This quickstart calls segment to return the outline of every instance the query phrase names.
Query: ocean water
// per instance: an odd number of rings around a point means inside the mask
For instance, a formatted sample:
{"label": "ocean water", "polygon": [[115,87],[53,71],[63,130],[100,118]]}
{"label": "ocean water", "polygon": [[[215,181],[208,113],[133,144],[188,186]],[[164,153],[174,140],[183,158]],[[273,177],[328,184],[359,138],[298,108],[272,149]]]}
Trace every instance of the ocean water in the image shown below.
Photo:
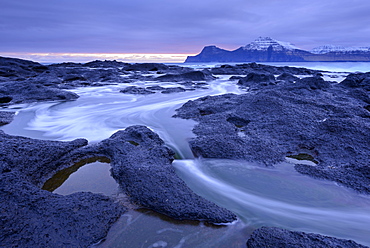
{"label": "ocean water", "polygon": [[[60,140],[66,141],[84,137],[91,143],[98,142],[131,125],[145,125],[157,132],[167,145],[176,151],[178,158],[173,164],[179,176],[198,194],[234,212],[239,218],[237,222],[222,226],[212,226],[198,222],[176,221],[145,209],[130,210],[112,227],[105,241],[95,245],[99,247],[245,247],[245,243],[252,231],[261,226],[275,226],[302,231],[319,233],[353,240],[366,245],[370,245],[370,197],[360,194],[331,182],[309,178],[296,172],[288,161],[277,165],[273,168],[265,168],[241,161],[214,159],[195,159],[187,143],[194,135],[191,130],[197,122],[172,117],[176,109],[189,100],[196,99],[203,96],[230,93],[240,94],[244,93],[234,83],[228,80],[229,76],[220,76],[207,87],[209,88],[170,94],[162,94],[158,93],[147,96],[122,94],[119,90],[128,86],[147,86],[160,85],[166,87],[178,87],[177,83],[163,83],[139,81],[131,84],[76,88],[72,91],[80,95],[79,100],[68,102],[49,102],[15,105],[5,109],[17,112],[15,120],[10,124],[0,128],[7,133],[39,139]],[[78,191],[88,191],[106,194],[123,201],[127,200],[110,176],[110,164],[97,161],[83,166],[68,176],[67,180],[53,192],[60,194],[68,194]],[[296,63],[288,65],[335,71],[327,75],[339,75],[339,81],[349,72],[370,71],[370,63]],[[208,68],[216,65],[205,64],[186,65],[196,68]],[[275,63],[271,65],[284,66],[289,64]]]}
{"label": "ocean water", "polygon": [[[271,62],[267,63],[267,62],[260,63],[261,64],[276,66],[285,66],[300,67],[318,70],[328,71],[335,72],[344,72],[348,73],[363,72],[370,72],[370,62]],[[187,63],[185,64],[175,64],[182,66],[188,66],[194,68],[210,68],[218,66],[224,64],[229,64],[233,65],[238,64],[243,64],[241,63]]]}

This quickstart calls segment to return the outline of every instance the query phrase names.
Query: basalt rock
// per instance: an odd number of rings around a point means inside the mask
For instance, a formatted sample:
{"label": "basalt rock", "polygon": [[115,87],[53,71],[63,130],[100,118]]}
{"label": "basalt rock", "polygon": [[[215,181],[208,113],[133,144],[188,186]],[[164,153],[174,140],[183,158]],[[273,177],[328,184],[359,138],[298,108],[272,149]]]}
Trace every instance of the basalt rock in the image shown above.
{"label": "basalt rock", "polygon": [[180,87],[169,87],[171,88],[167,88],[164,90],[160,92],[163,94],[167,94],[174,93],[185,92],[186,90],[184,88]]}
{"label": "basalt rock", "polygon": [[1,105],[8,105],[22,103],[35,102],[40,101],[63,100],[74,100],[79,97],[77,94],[63,90],[54,88],[47,87],[40,83],[31,82],[25,81],[14,81],[12,82],[6,82],[0,83],[0,97]]}
{"label": "basalt rock", "polygon": [[48,70],[48,67],[35,62],[26,60],[18,59],[14,58],[0,57],[0,82],[5,81],[9,81],[24,80],[24,79],[36,76],[38,74]]}
{"label": "basalt rock", "polygon": [[270,74],[254,73],[249,73],[246,77],[242,78],[238,81],[238,85],[244,86],[244,87],[263,86],[274,85],[276,84],[276,80],[274,76],[275,75]]}
{"label": "basalt rock", "polygon": [[177,175],[171,163],[174,158],[174,152],[166,147],[160,137],[144,126],[132,126],[127,128],[123,131],[119,131],[99,144],[99,151],[111,159],[112,175],[121,186],[124,191],[129,195],[131,201],[139,205],[153,210],[176,219],[185,220],[201,220],[212,223],[224,223],[233,221],[237,218],[233,213],[210,202],[195,194]]}
{"label": "basalt rock", "polygon": [[331,87],[331,83],[322,79],[321,77],[317,76],[313,77],[308,77],[297,80],[293,87],[296,88],[304,88],[312,90],[322,90],[327,89]]}
{"label": "basalt rock", "polygon": [[346,78],[346,79],[341,82],[341,85],[344,87],[355,89],[353,88],[359,88],[363,89],[367,91],[370,91],[370,72],[366,72],[368,73],[357,73],[349,74]]}
{"label": "basalt rock", "polygon": [[233,65],[225,64],[226,65],[217,66],[211,69],[210,70],[212,74],[217,75],[246,75],[250,73],[257,73],[268,74],[279,75],[283,73],[289,73],[295,75],[314,75],[317,73],[323,72],[321,71],[308,69],[306,68],[301,68],[285,66],[281,67],[259,64],[252,62],[254,63],[249,63]]}
{"label": "basalt rock", "polygon": [[247,242],[247,247],[250,248],[271,247],[278,248],[313,248],[311,247],[320,248],[334,247],[341,248],[366,248],[367,246],[362,245],[355,242],[351,240],[340,239],[317,234],[301,232],[293,231],[272,227],[263,227],[258,229],[253,232],[251,237]]}
{"label": "basalt rock", "polygon": [[0,111],[0,126],[8,124],[12,122],[15,114],[14,112]]}
{"label": "basalt rock", "polygon": [[177,117],[196,120],[198,123],[193,130],[197,137],[189,141],[194,154],[207,158],[223,158],[242,159],[271,166],[285,160],[287,156],[306,154],[310,156],[319,164],[315,165],[296,165],[297,171],[318,178],[334,181],[363,193],[370,193],[370,179],[369,174],[365,168],[369,167],[370,153],[368,148],[370,144],[370,112],[366,108],[369,104],[358,98],[353,98],[351,91],[344,91],[340,85],[330,83],[316,77],[310,77],[295,83],[284,83],[269,87],[263,87],[247,94],[239,95],[230,94],[204,97],[193,101],[189,101],[177,110]]}
{"label": "basalt rock", "polygon": [[133,86],[129,86],[124,89],[120,90],[121,93],[130,94],[139,94],[144,95],[153,94],[156,93],[150,90],[145,89],[145,88]]}
{"label": "basalt rock", "polygon": [[292,83],[298,80],[299,80],[299,78],[295,76],[290,73],[285,72],[283,73],[276,78],[276,79],[280,81],[284,81]]}
{"label": "basalt rock", "polygon": [[77,193],[66,196],[62,196],[42,190],[39,187],[49,176],[65,166],[60,160],[68,158],[70,153],[85,146],[88,142],[82,139],[69,142],[48,141],[38,140],[15,136],[9,136],[0,131],[0,199],[0,223],[2,230],[0,234],[0,242],[2,247],[88,247],[105,237],[110,227],[126,209],[107,197],[101,195],[89,193]]}
{"label": "basalt rock", "polygon": [[168,82],[168,81],[172,82],[191,81],[207,81],[214,80],[215,78],[208,70],[205,70],[201,71],[195,71],[178,74],[168,74],[161,76],[157,77],[156,79],[160,81]]}

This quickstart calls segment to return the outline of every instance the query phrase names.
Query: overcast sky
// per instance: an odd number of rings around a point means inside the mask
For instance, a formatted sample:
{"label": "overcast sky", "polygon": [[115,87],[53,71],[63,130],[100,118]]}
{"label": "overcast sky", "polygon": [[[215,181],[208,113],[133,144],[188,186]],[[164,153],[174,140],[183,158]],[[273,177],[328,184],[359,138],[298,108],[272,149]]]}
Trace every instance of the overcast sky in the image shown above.
{"label": "overcast sky", "polygon": [[155,0],[0,0],[0,52],[37,52],[74,53],[198,53],[205,45],[214,45],[231,50],[247,44],[260,36],[268,36],[278,40],[290,42],[303,49],[310,49],[316,46],[328,44],[351,46],[370,46],[370,0]]}

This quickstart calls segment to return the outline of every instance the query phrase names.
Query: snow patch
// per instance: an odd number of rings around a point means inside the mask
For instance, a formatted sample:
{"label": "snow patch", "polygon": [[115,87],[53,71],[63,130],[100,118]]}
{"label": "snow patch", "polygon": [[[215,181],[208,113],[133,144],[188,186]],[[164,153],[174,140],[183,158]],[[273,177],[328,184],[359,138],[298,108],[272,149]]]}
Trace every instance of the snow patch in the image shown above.
{"label": "snow patch", "polygon": [[286,42],[275,40],[269,37],[259,37],[254,41],[242,48],[245,50],[251,50],[266,51],[271,45],[274,51],[291,50],[299,49],[299,48],[288,42]]}
{"label": "snow patch", "polygon": [[315,48],[311,50],[311,53],[318,54],[323,54],[331,52],[344,52],[342,53],[351,52],[370,52],[370,47],[350,47],[331,45],[323,45],[325,46],[320,46]]}

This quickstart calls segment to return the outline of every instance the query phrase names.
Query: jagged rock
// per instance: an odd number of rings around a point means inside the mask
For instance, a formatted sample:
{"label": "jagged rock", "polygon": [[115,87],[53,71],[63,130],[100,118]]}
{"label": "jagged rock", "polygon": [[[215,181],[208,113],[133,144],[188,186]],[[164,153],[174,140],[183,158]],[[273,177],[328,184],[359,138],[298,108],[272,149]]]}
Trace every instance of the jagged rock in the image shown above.
{"label": "jagged rock", "polygon": [[170,81],[174,82],[187,81],[205,81],[214,80],[215,78],[208,70],[204,70],[202,71],[195,71],[178,74],[168,74],[161,76],[157,77],[156,80],[163,81]]}
{"label": "jagged rock", "polygon": [[146,87],[147,90],[154,91],[152,90],[157,91],[161,91],[167,89],[161,86],[157,85],[158,86],[152,86]]}
{"label": "jagged rock", "polygon": [[0,224],[2,228],[0,236],[1,246],[6,247],[88,247],[104,238],[107,234],[110,227],[118,218],[123,213],[125,209],[107,197],[86,192],[75,193],[67,196],[62,196],[42,190],[30,183],[26,179],[19,176],[17,172],[6,172],[0,174],[0,194],[1,200]]}
{"label": "jagged rock", "polygon": [[351,240],[340,239],[332,237],[317,234],[301,232],[291,231],[283,229],[272,227],[263,227],[258,229],[253,232],[251,237],[247,242],[247,247],[250,248],[271,247],[278,248],[313,248],[311,247],[320,248],[336,247],[339,248],[366,248],[366,246],[357,243]]}
{"label": "jagged rock", "polygon": [[297,171],[318,178],[323,178],[337,182],[363,193],[370,193],[370,178],[364,169],[368,164],[370,153],[367,148],[370,144],[370,127],[369,122],[370,112],[365,108],[368,104],[360,99],[352,97],[351,92],[344,91],[339,85],[333,84],[316,77],[310,77],[293,84],[280,84],[241,95],[228,94],[219,96],[205,97],[193,101],[189,101],[177,110],[177,117],[188,119],[193,119],[198,122],[193,131],[198,136],[190,141],[190,146],[195,154],[206,158],[222,158],[243,159],[253,162],[258,162],[271,166],[279,162],[284,161],[287,156],[304,153],[311,156],[319,165],[296,165]]}
{"label": "jagged rock", "polygon": [[277,80],[284,81],[292,83],[298,80],[299,80],[299,78],[295,76],[290,73],[285,72],[283,73],[276,78]]}
{"label": "jagged rock", "polygon": [[18,81],[16,82],[8,82],[0,83],[0,98],[3,106],[4,105],[41,101],[58,100],[74,100],[78,98],[78,95],[74,93],[54,88],[47,87],[39,83],[24,81]]}
{"label": "jagged rock", "polygon": [[224,223],[233,221],[237,218],[233,213],[212,203],[193,193],[181,179],[177,175],[171,164],[174,158],[174,152],[167,148],[157,134],[154,133],[144,126],[132,126],[127,128],[123,131],[119,131],[99,144],[99,151],[111,159],[112,175],[117,181],[133,202],[142,206],[148,208],[176,219],[185,220],[202,220],[212,223]]}
{"label": "jagged rock", "polygon": [[145,88],[133,86],[129,86],[124,89],[120,90],[121,93],[130,94],[140,94],[142,95],[153,94],[156,93],[150,90],[145,89]]}
{"label": "jagged rock", "polygon": [[293,87],[296,88],[305,88],[311,90],[322,90],[327,89],[331,87],[331,83],[325,80],[318,76],[314,76],[316,77],[308,77],[297,80]]}
{"label": "jagged rock", "polygon": [[284,66],[280,67],[260,64],[252,62],[254,63],[249,63],[233,65],[227,65],[229,64],[213,67],[215,68],[210,69],[211,73],[215,75],[246,75],[250,73],[257,73],[268,74],[279,75],[283,73],[289,73],[295,75],[314,75],[323,71],[314,70],[303,68]]}
{"label": "jagged rock", "polygon": [[3,81],[8,81],[23,80],[30,77],[33,77],[38,74],[48,70],[48,67],[35,62],[26,60],[18,59],[14,58],[0,57],[0,82]]}
{"label": "jagged rock", "polygon": [[54,173],[64,166],[59,159],[69,158],[69,153],[86,145],[87,141],[82,139],[69,142],[48,141],[38,140],[15,136],[6,135],[1,130],[0,135],[0,199],[0,210],[0,224],[2,228],[0,235],[1,246],[8,247],[88,247],[105,237],[110,227],[121,215],[126,209],[107,197],[90,193],[77,193],[66,196],[62,196],[41,190],[38,186],[44,182],[50,174]]}
{"label": "jagged rock", "polygon": [[79,139],[69,142],[52,141],[31,139],[24,137],[8,135],[1,131],[0,132],[0,160],[7,164],[11,170],[16,169],[31,182],[36,185],[40,185],[47,177],[56,172],[61,165],[58,161],[64,156],[68,156],[69,153],[76,149],[87,145],[87,140],[83,139]]}
{"label": "jagged rock", "polygon": [[[15,112],[0,111],[0,126],[8,124],[12,122],[15,114]],[[0,98],[0,102],[1,104],[1,100]]]}
{"label": "jagged rock", "polygon": [[84,64],[83,66],[91,68],[118,68],[125,67],[131,65],[128,63],[121,62],[114,60],[106,60],[102,61],[98,60],[96,60]]}
{"label": "jagged rock", "polygon": [[357,73],[349,74],[346,78],[346,79],[341,82],[340,85],[350,88],[359,88],[363,89],[367,91],[370,91],[370,72],[366,73]]}
{"label": "jagged rock", "polygon": [[274,75],[270,74],[253,73],[249,73],[246,77],[242,78],[238,81],[238,85],[245,86],[243,87],[262,86],[275,85],[276,83],[276,81]]}
{"label": "jagged rock", "polygon": [[167,88],[164,90],[160,92],[163,94],[168,94],[172,93],[185,92],[186,90],[184,88],[180,87],[169,87],[171,88]]}
{"label": "jagged rock", "polygon": [[169,66],[165,65],[166,64],[154,63],[137,63],[133,64],[127,64],[124,68],[124,70],[129,71],[155,71],[164,70],[168,70]]}

